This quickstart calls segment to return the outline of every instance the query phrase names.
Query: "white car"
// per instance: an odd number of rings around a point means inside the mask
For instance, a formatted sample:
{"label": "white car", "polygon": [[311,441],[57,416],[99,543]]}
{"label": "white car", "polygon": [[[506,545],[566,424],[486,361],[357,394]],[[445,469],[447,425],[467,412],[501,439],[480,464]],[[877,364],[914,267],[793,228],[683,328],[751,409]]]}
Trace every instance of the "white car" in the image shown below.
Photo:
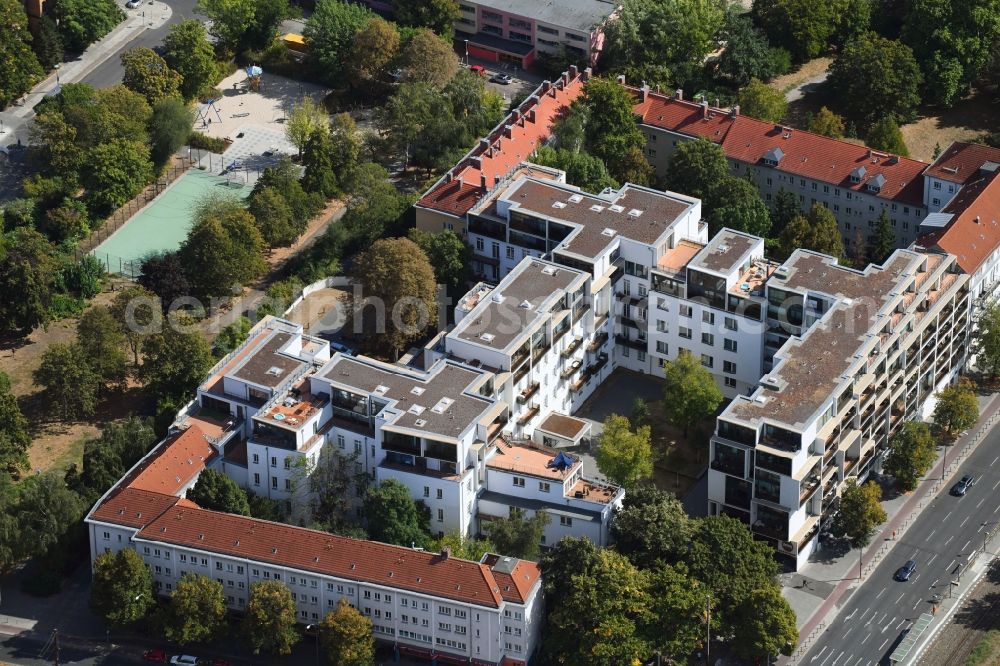
{"label": "white car", "polygon": [[128,0],[125,6],[129,9],[136,9],[142,4],[142,0]]}
{"label": "white car", "polygon": [[169,664],[181,666],[198,666],[198,660],[196,657],[189,655],[176,655],[171,657]]}

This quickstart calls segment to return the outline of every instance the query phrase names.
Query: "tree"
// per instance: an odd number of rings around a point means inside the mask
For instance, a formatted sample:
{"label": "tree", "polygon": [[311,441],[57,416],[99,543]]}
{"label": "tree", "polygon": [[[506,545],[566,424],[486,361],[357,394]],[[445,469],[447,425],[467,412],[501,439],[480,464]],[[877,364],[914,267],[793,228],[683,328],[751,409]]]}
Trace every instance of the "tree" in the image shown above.
{"label": "tree", "polygon": [[603,161],[585,152],[580,152],[562,148],[555,149],[549,146],[541,146],[536,151],[530,160],[535,163],[560,169],[566,172],[567,183],[577,186],[586,192],[597,193],[608,187],[617,189],[618,183],[610,176]]}
{"label": "tree", "polygon": [[316,133],[329,133],[329,115],[321,104],[316,103],[311,97],[303,97],[300,102],[295,105],[289,113],[286,122],[285,134],[288,139],[296,148],[300,158],[308,142]]}
{"label": "tree", "polygon": [[632,409],[629,419],[633,427],[636,427],[648,424],[650,419],[649,407],[645,399],[641,397],[636,397],[633,402]]}
{"label": "tree", "polygon": [[676,426],[682,428],[686,437],[690,427],[713,413],[721,402],[723,397],[712,376],[686,349],[680,353],[676,359],[667,363],[665,369],[664,404],[668,420]]}
{"label": "tree", "polygon": [[27,420],[22,414],[16,397],[11,391],[11,384],[8,376],[0,370],[0,475],[8,475],[16,479],[22,471],[27,471],[30,467],[27,453],[31,443]]}
{"label": "tree", "polygon": [[204,298],[215,296],[228,296],[263,273],[267,267],[262,255],[264,242],[254,217],[242,207],[242,203],[231,199],[216,199],[205,202],[197,213],[194,226],[178,252],[180,263],[195,295]]}
{"label": "tree", "polygon": [[327,613],[319,627],[319,639],[328,663],[334,666],[369,666],[375,662],[375,644],[371,620],[350,604],[345,598],[341,598],[335,610]]}
{"label": "tree", "polygon": [[428,29],[418,29],[403,49],[401,55],[403,66],[404,80],[416,83],[425,83],[436,88],[444,88],[460,69],[458,59],[449,41],[446,41]]}
{"label": "tree", "polygon": [[234,322],[223,328],[214,342],[212,347],[213,353],[216,357],[220,358],[228,354],[234,350],[247,339],[250,330],[252,326],[250,321],[246,316],[241,316]]}
{"label": "tree", "polygon": [[1000,377],[1000,304],[994,303],[988,303],[978,314],[972,338],[972,349],[975,356],[975,366],[992,378]]}
{"label": "tree", "polygon": [[211,641],[215,637],[225,628],[227,608],[222,584],[206,576],[190,572],[185,572],[170,595],[169,601],[160,618],[160,625],[165,639],[183,646],[190,643]]}
{"label": "tree", "polygon": [[871,248],[871,253],[872,261],[876,263],[880,263],[886,260],[896,247],[896,239],[895,234],[892,228],[886,211],[882,210],[875,224],[875,240]]}
{"label": "tree", "polygon": [[336,195],[339,191],[337,180],[333,170],[331,157],[332,143],[328,132],[315,132],[308,140],[305,146],[303,157],[303,162],[305,169],[301,182],[304,191],[321,195],[325,199],[329,199]]}
{"label": "tree", "polygon": [[138,279],[138,284],[151,296],[158,299],[163,310],[167,311],[176,299],[189,295],[192,289],[184,273],[178,252],[147,255],[141,262],[141,273]]}
{"label": "tree", "polygon": [[[435,325],[437,316],[436,283],[433,269],[420,247],[407,238],[378,240],[356,257],[349,274],[359,284],[364,285],[366,294],[364,300],[353,300],[351,304],[354,311],[360,313],[363,330],[371,346],[392,351],[395,356],[410,342],[422,336],[428,327]],[[384,306],[385,321],[380,324],[373,319],[379,314],[363,307],[368,298],[380,299]]]}
{"label": "tree", "polygon": [[995,0],[914,0],[910,5],[902,27],[901,40],[912,48],[924,74],[925,96],[929,101],[947,106],[953,105],[967,93],[971,84],[988,73],[991,53],[996,54],[996,45],[1000,40],[1000,11]]}
{"label": "tree", "polygon": [[199,0],[196,10],[209,18],[211,22],[211,33],[217,40],[220,46],[232,52],[237,52],[242,49],[244,36],[250,28],[254,18],[257,0]]}
{"label": "tree", "polygon": [[356,500],[366,488],[368,480],[364,472],[359,472],[357,466],[359,453],[336,453],[331,450],[321,452],[316,464],[308,471],[308,487],[311,497],[311,512],[314,521],[318,522],[321,529],[334,533],[366,539],[367,535],[352,518],[355,514]]}
{"label": "tree", "polygon": [[767,35],[770,42],[785,48],[790,51],[796,62],[804,62],[818,56],[829,44],[837,26],[837,20],[844,3],[827,0],[808,1],[804,0],[754,0],[752,11],[753,20]]}
{"label": "tree", "polygon": [[783,72],[776,71],[775,57],[764,33],[754,25],[751,19],[735,6],[727,10],[723,31],[726,41],[726,47],[719,59],[719,71],[730,78],[738,86],[745,86],[754,78],[766,81]]}
{"label": "tree", "polygon": [[708,209],[706,216],[709,224],[709,234],[713,235],[723,228],[727,227],[761,237],[767,236],[771,225],[769,212],[760,195],[756,185],[747,179],[727,176],[712,190],[706,205]]}
{"label": "tree", "polygon": [[183,82],[181,75],[170,69],[164,59],[151,49],[144,47],[137,47],[124,52],[121,56],[121,62],[124,69],[123,82],[126,87],[144,96],[151,106],[165,98],[178,96]]}
{"label": "tree", "polygon": [[855,478],[849,478],[846,483],[842,492],[839,519],[841,528],[853,548],[862,549],[868,545],[877,526],[887,520],[887,515],[880,503],[882,493],[879,485],[873,482],[867,482],[859,487]]}
{"label": "tree", "polygon": [[203,90],[212,84],[216,77],[215,55],[204,25],[196,19],[186,19],[172,26],[163,41],[163,58],[169,67],[180,75],[182,79],[180,91],[185,99],[193,99]]}
{"label": "tree", "polygon": [[369,94],[382,89],[388,82],[390,67],[398,55],[400,44],[400,35],[396,25],[378,17],[371,17],[363,27],[355,32],[351,40],[350,49],[344,65],[352,87]]}
{"label": "tree", "polygon": [[64,55],[63,43],[57,27],[53,19],[46,15],[39,20],[37,30],[33,36],[32,47],[42,68],[46,70],[52,69],[63,61]]}
{"label": "tree", "polygon": [[884,462],[885,472],[895,478],[901,491],[908,492],[915,488],[919,480],[933,465],[936,455],[936,444],[928,425],[922,422],[908,421],[893,435],[890,441],[889,453]]}
{"label": "tree", "polygon": [[666,189],[704,200],[729,174],[728,163],[720,146],[706,139],[699,139],[680,142],[670,159],[664,178]]}
{"label": "tree", "polygon": [[387,479],[377,486],[368,489],[364,499],[364,514],[367,518],[369,535],[372,540],[403,546],[425,546],[429,539],[428,517],[411,497],[408,488],[394,479]]}
{"label": "tree", "polygon": [[52,5],[50,14],[57,24],[65,47],[70,51],[79,53],[92,43],[103,37],[125,18],[125,14],[113,0],[60,0]]}
{"label": "tree", "polygon": [[153,166],[150,160],[148,147],[137,142],[122,140],[115,140],[111,142],[99,145],[90,150],[87,157],[90,167],[82,172],[83,183],[87,190],[88,203],[100,210],[109,210],[119,207],[138,194],[145,185],[153,179]]}
{"label": "tree", "polygon": [[87,210],[83,202],[71,199],[68,197],[63,200],[61,204],[46,211],[42,223],[39,225],[49,238],[56,240],[68,240],[80,237],[89,229]]}
{"label": "tree", "polygon": [[83,355],[81,361],[89,364],[103,385],[114,390],[124,390],[126,379],[125,337],[120,323],[106,306],[96,305],[84,312],[77,324],[77,342]]}
{"label": "tree", "polygon": [[899,127],[894,119],[890,116],[885,116],[873,124],[869,130],[866,138],[868,145],[877,150],[883,150],[899,156],[909,156],[908,150]]}
{"label": "tree", "polygon": [[241,45],[246,49],[253,51],[266,49],[274,44],[278,36],[278,31],[284,19],[293,18],[297,15],[291,10],[288,0],[256,0],[253,17],[247,29],[241,39]]}
{"label": "tree", "polygon": [[740,108],[740,112],[751,117],[776,123],[780,123],[787,112],[788,105],[784,93],[769,86],[758,79],[752,79],[746,86],[740,89],[738,97]]}
{"label": "tree", "polygon": [[43,76],[43,71],[36,56],[31,47],[32,37],[28,29],[28,21],[23,4],[17,0],[0,0],[0,63],[4,63],[0,70],[0,109],[5,107],[31,89]]}
{"label": "tree", "polygon": [[338,84],[344,73],[348,53],[352,45],[355,34],[365,26],[375,15],[363,5],[354,3],[345,3],[338,0],[318,0],[313,13],[307,21],[303,32],[306,43],[309,49],[309,61],[319,78],[329,84]]}
{"label": "tree", "polygon": [[142,346],[143,360],[139,375],[144,384],[158,400],[169,399],[178,404],[184,404],[192,395],[214,363],[209,346],[198,333],[184,333],[168,325],[159,333],[151,335],[145,339]]}
{"label": "tree", "polygon": [[798,215],[786,226],[781,235],[781,243],[785,256],[790,255],[794,250],[799,248],[808,249],[838,258],[844,257],[843,239],[840,234],[836,219],[828,209],[816,202],[806,216]]}
{"label": "tree", "polygon": [[84,442],[82,471],[79,475],[79,485],[72,489],[84,497],[88,503],[94,502],[112,486],[120,480],[124,474],[156,444],[158,438],[149,420],[135,417],[131,417],[122,421],[108,423],[97,438],[88,438]]}
{"label": "tree", "polygon": [[417,28],[428,28],[445,39],[451,40],[454,30],[454,22],[459,16],[459,7],[456,0],[399,0],[393,4],[394,14],[394,19],[402,26]]}
{"label": "tree", "polygon": [[604,422],[595,458],[599,470],[611,481],[628,489],[632,488],[642,479],[650,477],[653,470],[653,458],[650,437],[651,431],[649,426],[638,426],[633,430],[627,418],[613,413]]}
{"label": "tree", "polygon": [[699,581],[691,579],[684,568],[667,565],[661,565],[642,573],[648,573],[649,612],[640,625],[640,634],[647,637],[652,649],[666,659],[668,663],[683,663],[703,643],[706,606],[708,601],[706,586]]}
{"label": "tree", "polygon": [[342,188],[345,182],[349,182],[353,171],[358,162],[362,144],[362,139],[355,122],[348,113],[343,112],[333,116],[330,123],[330,147],[331,167],[338,178]]}
{"label": "tree", "polygon": [[95,411],[98,400],[98,387],[101,379],[92,368],[84,351],[78,344],[54,343],[43,353],[40,366],[33,374],[34,382],[42,386],[47,399],[53,404],[58,406],[62,419],[68,421],[90,416]]}
{"label": "tree", "polygon": [[847,115],[862,126],[869,126],[888,115],[895,121],[907,122],[913,119],[920,101],[919,88],[922,78],[911,48],[899,42],[868,33],[848,42],[830,67],[828,80],[831,88],[838,96]]}
{"label": "tree", "polygon": [[92,580],[90,604],[92,609],[104,618],[110,626],[121,628],[143,619],[155,605],[153,585],[151,570],[136,551],[130,548],[125,548],[117,553],[103,553],[95,557]]}
{"label": "tree", "polygon": [[[610,174],[621,183],[630,179],[625,176],[633,175],[632,182],[645,185],[646,180],[637,180],[634,175],[628,172],[635,171],[634,152],[631,149],[645,150],[645,138],[637,126],[633,108],[634,103],[628,91],[614,80],[598,78],[589,81],[584,91],[583,104],[586,108],[586,147],[588,152],[602,160],[606,164]],[[647,180],[649,173],[645,174]]]}
{"label": "tree", "polygon": [[302,638],[295,628],[296,620],[296,605],[287,587],[279,581],[262,581],[250,584],[249,597],[242,625],[245,636],[255,655],[262,653],[281,655],[290,654],[293,646]]}
{"label": "tree", "polygon": [[656,569],[663,563],[676,563],[682,559],[695,531],[696,523],[688,517],[680,501],[672,494],[662,491],[651,485],[638,485],[627,492],[621,507],[616,510],[612,528],[617,550],[627,556],[638,567],[645,569]]}
{"label": "tree", "polygon": [[0,258],[0,332],[7,334],[26,335],[36,327],[47,322],[52,295],[53,277],[55,266],[52,255],[52,247],[42,235],[30,228],[21,228],[11,234],[7,243],[6,252]]}
{"label": "tree", "polygon": [[845,129],[844,126],[843,118],[833,112],[825,106],[822,106],[818,112],[810,118],[808,126],[809,131],[825,136],[836,138],[843,138]]}
{"label": "tree", "polygon": [[[299,233],[305,230],[308,220],[323,208],[325,201],[321,194],[306,192],[303,188],[296,169],[288,158],[282,158],[275,166],[266,168],[255,185],[251,197],[267,188],[274,188],[286,201],[292,212],[292,221]],[[228,205],[224,210],[232,210],[234,206]]]}
{"label": "tree", "polygon": [[154,162],[159,165],[166,164],[174,153],[187,142],[194,120],[194,114],[179,97],[167,97],[154,103],[152,119],[150,124],[151,156]]}
{"label": "tree", "polygon": [[411,229],[407,237],[421,248],[434,268],[436,282],[446,286],[449,294],[454,297],[462,295],[471,277],[469,266],[471,262],[471,248],[460,236],[449,230],[434,234],[415,229]]}
{"label": "tree", "polygon": [[978,402],[971,383],[963,379],[944,388],[936,394],[936,402],[933,413],[933,422],[950,436],[968,429],[974,426],[979,416]]}
{"label": "tree", "polygon": [[796,615],[782,595],[777,585],[771,585],[751,591],[738,611],[741,621],[735,628],[732,644],[738,656],[748,659],[755,657],[783,654],[789,657],[798,641],[798,631],[796,627]]}
{"label": "tree", "polygon": [[497,518],[490,520],[487,529],[489,539],[498,553],[508,556],[532,560],[537,559],[544,530],[550,521],[549,515],[543,510],[536,511],[529,519],[521,509],[512,508],[509,518]]}
{"label": "tree", "polygon": [[205,469],[200,473],[196,484],[187,491],[187,498],[205,509],[247,516],[251,515],[246,492],[234,481],[225,474],[213,469]]}
{"label": "tree", "polygon": [[256,226],[265,245],[271,248],[286,247],[294,243],[298,236],[300,231],[299,227],[293,219],[293,213],[284,196],[274,187],[266,187],[252,194],[248,202],[248,210],[256,222]]}
{"label": "tree", "polygon": [[476,539],[467,537],[456,530],[446,533],[439,539],[433,540],[427,550],[440,553],[447,548],[453,557],[479,562],[486,553],[499,553],[498,549],[487,539]]}

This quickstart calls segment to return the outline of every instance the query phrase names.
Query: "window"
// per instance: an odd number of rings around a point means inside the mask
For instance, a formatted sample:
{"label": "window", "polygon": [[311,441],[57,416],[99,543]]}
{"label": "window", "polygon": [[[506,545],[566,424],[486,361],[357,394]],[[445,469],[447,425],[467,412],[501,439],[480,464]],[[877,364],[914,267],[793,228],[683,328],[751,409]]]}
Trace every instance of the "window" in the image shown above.
{"label": "window", "polygon": [[667,333],[668,329],[667,322],[663,321],[656,321],[656,328],[657,332],[663,333]]}
{"label": "window", "polygon": [[708,368],[712,368],[714,363],[713,357],[709,355],[701,354],[701,361],[702,365]]}
{"label": "window", "polygon": [[691,306],[681,304],[679,310],[680,316],[688,318],[692,317],[692,310]]}
{"label": "window", "polygon": [[550,492],[550,483],[548,482],[539,482],[539,490],[542,492],[546,492],[546,493]]}
{"label": "window", "polygon": [[428,498],[430,495],[430,491],[429,487],[425,486],[423,488],[423,497]]}
{"label": "window", "polygon": [[668,347],[668,343],[661,341],[656,341],[656,352],[660,354],[667,355],[669,354]]}
{"label": "window", "polygon": [[941,182],[937,181],[934,181],[933,184],[933,189],[938,190],[942,189],[941,188]]}
{"label": "window", "polygon": [[640,362],[645,362],[646,358],[646,352],[638,349],[637,354],[637,360]]}
{"label": "window", "polygon": [[485,250],[484,249],[484,242],[482,238],[476,238],[476,250],[481,251]]}
{"label": "window", "polygon": [[437,512],[437,521],[439,522],[443,522],[444,518],[444,513],[443,509],[438,509]]}
{"label": "window", "polygon": [[513,484],[515,487],[519,487],[521,488],[525,487],[525,479],[521,477],[513,477]]}
{"label": "window", "polygon": [[271,480],[271,485],[273,489],[277,489],[278,485],[277,486],[278,480],[276,477],[272,477]]}
{"label": "window", "polygon": [[260,483],[260,474],[258,473],[254,473],[254,485],[259,487]]}
{"label": "window", "polygon": [[253,453],[253,463],[255,464],[259,464],[259,454],[255,453],[254,455]]}
{"label": "window", "polygon": [[692,332],[690,328],[685,327],[681,326],[678,331],[679,336],[684,339],[692,339]]}
{"label": "window", "polygon": [[703,311],[702,316],[702,322],[710,325],[714,325],[715,321],[714,320],[714,313],[707,311]]}
{"label": "window", "polygon": [[110,540],[110,532],[104,530],[103,535],[104,540]]}
{"label": "window", "polygon": [[562,526],[571,527],[572,525],[572,518],[571,518],[567,516],[560,516],[560,525]]}
{"label": "window", "polygon": [[514,249],[513,247],[508,245],[506,248],[506,255],[508,259],[514,259]]}
{"label": "window", "polygon": [[290,458],[286,457],[284,459],[284,469],[289,470],[290,468],[291,463]]}
{"label": "window", "polygon": [[542,33],[553,35],[558,35],[559,33],[558,29],[551,28],[546,26],[538,25],[537,30]]}
{"label": "window", "polygon": [[284,481],[285,481],[284,485],[286,491],[291,491],[291,480],[286,478]]}
{"label": "window", "polygon": [[724,341],[724,347],[725,351],[732,352],[737,352],[737,342],[735,339],[725,338]]}
{"label": "window", "polygon": [[714,346],[714,335],[710,333],[703,332],[701,336],[701,340],[704,345]]}
{"label": "window", "polygon": [[436,499],[440,500],[443,499],[443,490],[441,489],[437,489],[436,492]]}
{"label": "window", "polygon": [[343,435],[338,435],[337,438],[338,446],[342,451],[345,447],[345,439]]}
{"label": "window", "polygon": [[730,374],[735,374],[737,371],[737,367],[735,363],[730,361],[724,361],[723,372]]}
{"label": "window", "polygon": [[733,331],[737,330],[737,319],[729,317],[725,317],[724,325],[727,330],[731,330]]}
{"label": "window", "polygon": [[566,36],[570,39],[576,41],[586,41],[586,38],[584,36],[572,33],[566,33]]}
{"label": "window", "polygon": [[271,466],[272,468],[276,468],[277,466],[277,461],[276,457],[271,457]]}
{"label": "window", "polygon": [[724,382],[725,386],[730,388],[734,388],[737,386],[737,382],[735,378],[729,377],[725,377]]}

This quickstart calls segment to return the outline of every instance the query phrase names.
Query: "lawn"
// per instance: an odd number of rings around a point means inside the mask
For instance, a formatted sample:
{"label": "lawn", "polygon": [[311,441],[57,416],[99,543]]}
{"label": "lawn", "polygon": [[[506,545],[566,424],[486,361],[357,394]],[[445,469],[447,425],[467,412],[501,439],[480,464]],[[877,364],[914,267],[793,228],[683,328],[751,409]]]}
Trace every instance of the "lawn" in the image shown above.
{"label": "lawn", "polygon": [[980,666],[988,664],[995,664],[1000,662],[1000,631],[995,630],[991,630],[975,647],[965,662],[965,666]]}

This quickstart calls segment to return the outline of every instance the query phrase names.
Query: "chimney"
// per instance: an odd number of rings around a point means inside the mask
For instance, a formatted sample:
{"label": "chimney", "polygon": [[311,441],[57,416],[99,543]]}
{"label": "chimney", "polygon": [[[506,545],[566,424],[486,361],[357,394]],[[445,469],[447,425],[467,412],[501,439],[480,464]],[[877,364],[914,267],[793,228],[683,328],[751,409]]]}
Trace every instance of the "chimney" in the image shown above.
{"label": "chimney", "polygon": [[569,72],[567,71],[562,74],[562,80],[564,85],[568,85],[571,79]]}
{"label": "chimney", "polygon": [[451,555],[451,548],[447,546],[442,548],[440,554],[440,558],[445,560],[449,559]]}
{"label": "chimney", "polygon": [[490,140],[484,137],[480,139],[479,143],[480,153],[486,153],[490,148]]}
{"label": "chimney", "polygon": [[536,110],[533,105],[528,111],[526,118],[528,122],[533,123],[535,122],[536,114]]}
{"label": "chimney", "polygon": [[974,220],[975,224],[977,225],[981,224],[981,217],[978,215],[977,215]]}
{"label": "chimney", "polygon": [[489,189],[488,188],[488,180],[486,175],[485,174],[481,174],[480,183],[480,187],[485,190]]}
{"label": "chimney", "polygon": [[520,121],[521,117],[521,113],[519,109],[514,109],[511,114],[512,116],[512,120],[514,123],[518,123]]}
{"label": "chimney", "polygon": [[510,125],[505,125],[504,128],[503,133],[504,137],[508,139],[512,139],[512,126]]}
{"label": "chimney", "polygon": [[701,109],[702,107],[703,118],[707,120],[709,113],[709,105],[707,99],[703,99],[700,103]]}
{"label": "chimney", "polygon": [[683,101],[683,89],[678,87],[675,91],[675,99],[679,101]]}
{"label": "chimney", "polygon": [[588,67],[584,69],[583,74],[583,81],[586,82],[592,77],[593,72],[591,67]]}
{"label": "chimney", "polygon": [[552,85],[551,81],[546,80],[541,83],[542,94],[546,93],[551,89]]}
{"label": "chimney", "polygon": [[626,80],[625,75],[619,75],[615,78],[620,85],[624,85]]}
{"label": "chimney", "polygon": [[715,98],[714,101],[714,108],[719,108],[720,106],[720,102],[719,98]]}
{"label": "chimney", "polygon": [[571,79],[576,79],[579,74],[579,70],[576,64],[571,64],[568,69],[569,73]]}
{"label": "chimney", "polygon": [[645,102],[649,96],[650,88],[648,84],[643,80],[640,90],[640,102]]}
{"label": "chimney", "polygon": [[450,170],[446,175],[445,178],[445,182],[450,184],[453,180],[453,174]]}
{"label": "chimney", "polygon": [[732,106],[730,113],[731,117],[735,117],[739,116],[740,110],[740,106],[737,104]]}

